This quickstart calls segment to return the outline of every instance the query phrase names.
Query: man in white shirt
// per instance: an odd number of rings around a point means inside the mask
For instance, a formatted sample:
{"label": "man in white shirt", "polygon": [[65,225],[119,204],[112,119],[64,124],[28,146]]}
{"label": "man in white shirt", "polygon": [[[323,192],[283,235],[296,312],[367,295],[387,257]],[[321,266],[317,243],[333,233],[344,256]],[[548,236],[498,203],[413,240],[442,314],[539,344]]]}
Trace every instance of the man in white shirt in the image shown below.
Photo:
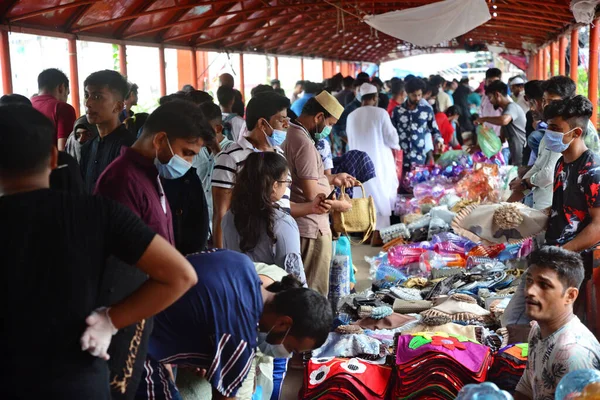
{"label": "man in white shirt", "polygon": [[529,105],[525,97],[525,85],[526,81],[521,77],[517,76],[512,78],[509,81],[509,85],[511,92],[511,99],[522,108],[526,114],[529,110]]}
{"label": "man in white shirt", "polygon": [[453,105],[453,101],[451,97],[443,90],[445,82],[445,79],[439,75],[435,75],[431,80],[430,83],[435,86],[439,88],[439,91],[436,98],[437,107],[439,112],[444,112]]}
{"label": "man in white shirt", "polygon": [[234,142],[238,141],[245,126],[245,120],[232,111],[236,96],[235,91],[233,88],[226,86],[220,86],[217,91],[217,97],[222,113],[223,135],[228,139]]}
{"label": "man in white shirt", "polygon": [[573,371],[583,369],[600,369],[600,345],[594,336],[573,313],[573,306],[579,294],[579,289],[584,279],[583,260],[579,254],[553,246],[546,246],[532,253],[529,258],[529,267],[524,277],[526,282],[525,289],[526,314],[535,321],[529,336],[529,352],[527,366],[514,395],[514,400],[523,400],[527,399],[538,400],[554,398],[556,388],[562,377]]}
{"label": "man in white shirt", "polygon": [[396,200],[399,181],[396,173],[394,157],[391,149],[400,150],[399,137],[386,111],[377,107],[378,96],[376,87],[368,83],[364,83],[360,88],[361,102],[361,107],[349,115],[347,123],[348,146],[349,150],[359,150],[367,153],[375,165],[376,177],[364,183],[365,191],[373,197],[377,211],[376,230],[373,240],[373,245],[377,244],[380,230],[390,226],[390,217]]}

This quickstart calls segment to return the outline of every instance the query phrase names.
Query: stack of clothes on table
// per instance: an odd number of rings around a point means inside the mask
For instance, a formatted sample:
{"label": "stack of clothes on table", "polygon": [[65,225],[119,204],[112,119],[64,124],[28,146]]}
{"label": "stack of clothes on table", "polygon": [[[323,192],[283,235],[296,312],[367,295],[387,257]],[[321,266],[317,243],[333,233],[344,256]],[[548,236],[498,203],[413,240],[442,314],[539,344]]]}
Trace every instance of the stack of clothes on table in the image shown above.
{"label": "stack of clothes on table", "polygon": [[381,400],[385,399],[392,373],[391,367],[379,365],[357,358],[348,359],[338,358],[312,358],[305,369],[304,385],[298,398],[309,400],[315,399],[324,400]]}
{"label": "stack of clothes on table", "polygon": [[495,355],[494,363],[488,374],[488,380],[496,384],[499,388],[510,392],[514,392],[518,383],[522,376],[526,368],[528,353],[528,343],[520,343],[507,346],[499,350]]}
{"label": "stack of clothes on table", "polygon": [[419,332],[415,333],[399,335],[396,350],[396,382],[392,390],[392,398],[397,399],[455,399],[458,393],[465,385],[484,382],[493,360],[490,348],[464,336],[442,332]]}

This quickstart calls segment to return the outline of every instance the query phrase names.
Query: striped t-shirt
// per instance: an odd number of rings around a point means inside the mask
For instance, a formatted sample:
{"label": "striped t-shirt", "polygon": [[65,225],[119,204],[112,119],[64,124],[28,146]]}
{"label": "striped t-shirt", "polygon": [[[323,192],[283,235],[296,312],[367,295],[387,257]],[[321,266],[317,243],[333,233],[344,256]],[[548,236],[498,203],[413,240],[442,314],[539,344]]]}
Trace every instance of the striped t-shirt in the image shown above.
{"label": "striped t-shirt", "polygon": [[[237,173],[241,170],[247,157],[254,152],[261,152],[257,149],[243,136],[226,150],[218,154],[215,160],[215,165],[212,180],[212,186],[227,189],[233,189],[235,182]],[[290,188],[287,187],[283,197],[277,203],[283,211],[290,213]],[[277,146],[273,148],[277,154],[285,157],[283,150]],[[291,180],[291,176],[288,172],[288,179]]]}

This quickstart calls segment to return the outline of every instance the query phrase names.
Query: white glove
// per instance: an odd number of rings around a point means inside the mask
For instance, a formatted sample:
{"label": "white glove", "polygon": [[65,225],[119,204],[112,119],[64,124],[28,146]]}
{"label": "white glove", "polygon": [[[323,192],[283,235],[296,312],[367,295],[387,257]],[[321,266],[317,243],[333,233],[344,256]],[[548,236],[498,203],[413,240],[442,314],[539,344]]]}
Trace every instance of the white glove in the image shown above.
{"label": "white glove", "polygon": [[82,347],[82,351],[87,351],[94,356],[107,360],[111,357],[107,353],[112,337],[118,331],[114,326],[108,313],[110,308],[101,307],[95,310],[85,319],[88,326],[82,336],[80,341]]}

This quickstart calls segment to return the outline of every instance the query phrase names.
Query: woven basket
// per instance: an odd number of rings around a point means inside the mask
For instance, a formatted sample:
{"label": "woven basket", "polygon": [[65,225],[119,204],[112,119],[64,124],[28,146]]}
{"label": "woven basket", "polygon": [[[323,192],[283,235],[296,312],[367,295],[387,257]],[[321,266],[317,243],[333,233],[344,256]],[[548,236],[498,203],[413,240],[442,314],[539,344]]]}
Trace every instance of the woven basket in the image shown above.
{"label": "woven basket", "polygon": [[371,196],[366,197],[363,185],[359,183],[361,189],[363,194],[363,198],[356,198],[350,199],[345,193],[345,187],[341,188],[341,198],[351,203],[353,207],[348,211],[343,213],[337,211],[333,213],[333,225],[335,231],[343,234],[358,233],[364,233],[363,240],[359,243],[364,243],[373,231],[376,223],[376,213],[374,201]]}

